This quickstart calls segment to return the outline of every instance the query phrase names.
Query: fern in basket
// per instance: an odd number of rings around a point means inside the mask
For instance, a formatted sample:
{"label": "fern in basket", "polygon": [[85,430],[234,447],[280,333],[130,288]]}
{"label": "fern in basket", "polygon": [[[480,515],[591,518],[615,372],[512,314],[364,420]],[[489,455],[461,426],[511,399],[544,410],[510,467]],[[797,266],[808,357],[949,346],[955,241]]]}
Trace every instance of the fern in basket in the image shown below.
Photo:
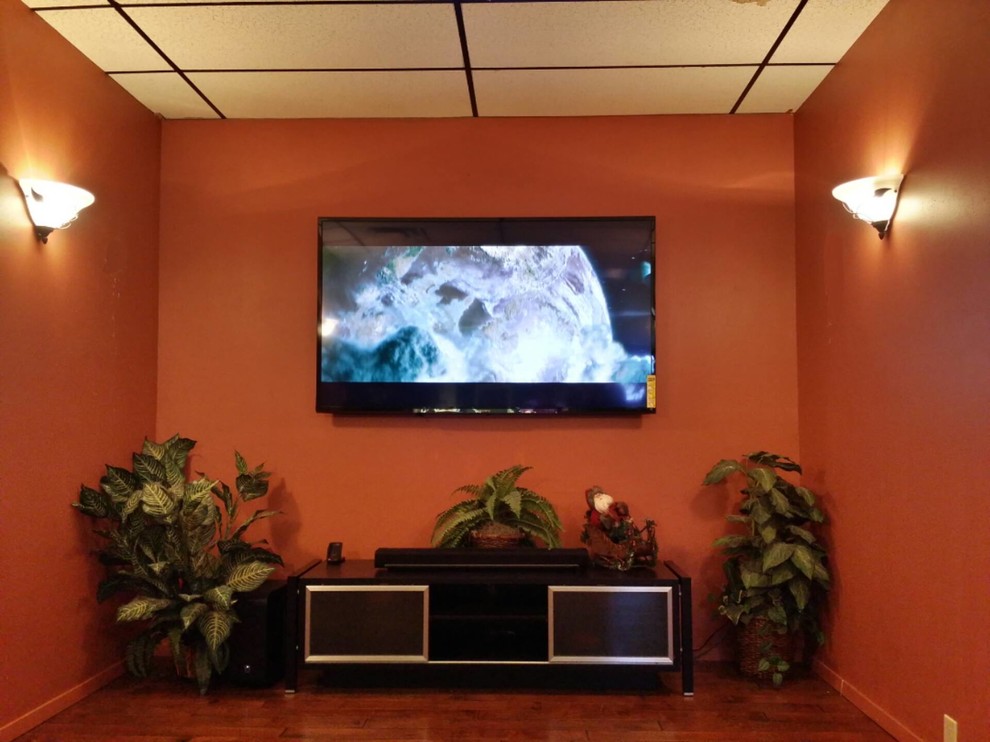
{"label": "fern in basket", "polygon": [[443,511],[437,518],[431,540],[434,547],[450,548],[477,545],[484,537],[484,533],[492,529],[516,535],[515,541],[540,541],[548,548],[557,548],[560,544],[561,523],[553,505],[535,492],[518,484],[518,478],[532,467],[516,465],[499,471],[487,478],[483,484],[469,484],[458,487],[452,494],[465,493],[472,496]]}
{"label": "fern in basket", "polygon": [[252,524],[278,512],[260,509],[238,523],[240,505],[267,494],[269,473],[260,466],[251,469],[236,451],[236,489],[198,473],[198,479],[187,481],[185,471],[187,458],[196,441],[175,436],[162,443],[145,441],[141,453],[133,454],[133,470],[108,465],[97,489],[82,486],[78,502],[71,504],[83,514],[101,523],[95,531],[106,543],[95,553],[108,572],[96,591],[99,603],[119,593],[128,599],[116,611],[117,622],[141,622],[144,628],[127,644],[125,657],[128,670],[138,678],[148,675],[156,646],[168,640],[178,674],[195,676],[201,693],[206,693],[212,675],[223,671],[229,659],[228,639],[237,621],[235,594],[257,589],[283,559],[261,544],[245,541],[243,535]]}

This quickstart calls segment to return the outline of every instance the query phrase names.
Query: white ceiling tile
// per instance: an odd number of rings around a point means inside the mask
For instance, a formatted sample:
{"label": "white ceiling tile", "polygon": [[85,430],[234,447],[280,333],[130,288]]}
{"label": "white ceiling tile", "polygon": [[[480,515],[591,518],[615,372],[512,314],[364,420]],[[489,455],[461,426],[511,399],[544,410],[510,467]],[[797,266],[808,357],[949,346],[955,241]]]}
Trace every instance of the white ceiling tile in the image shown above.
{"label": "white ceiling tile", "polygon": [[183,69],[217,70],[222,69],[431,68],[461,66],[462,56],[453,6],[446,4],[383,5],[275,5],[131,7],[125,9],[171,59]]}
{"label": "white ceiling tile", "polygon": [[754,73],[756,67],[734,67],[584,70],[518,70],[478,71],[473,74],[479,114],[483,116],[555,116],[634,115],[696,113],[728,113]]}
{"label": "white ceiling tile", "polygon": [[801,65],[799,66],[768,66],[763,71],[736,112],[740,113],[779,113],[796,111],[832,69],[832,65]]}
{"label": "white ceiling tile", "polygon": [[598,2],[465,3],[463,10],[472,67],[749,64],[761,63],[796,7],[798,0],[775,0],[769,3],[745,3],[726,0],[618,0]]}
{"label": "white ceiling tile", "polygon": [[384,72],[214,72],[189,74],[190,79],[228,118],[366,118],[469,117],[471,110],[464,73],[459,71]]}
{"label": "white ceiling tile", "polygon": [[99,67],[105,71],[156,70],[170,69],[168,65],[113,8],[98,9],[41,10],[38,14]]}
{"label": "white ceiling tile", "polygon": [[218,118],[216,112],[176,73],[144,73],[112,75],[113,79],[148,109],[168,119],[189,118]]}
{"label": "white ceiling tile", "polygon": [[[120,5],[180,5],[192,2],[208,2],[215,5],[229,4],[233,5],[249,3],[273,4],[325,3],[329,0],[117,0]],[[336,0],[340,2],[358,2],[379,3],[383,0]],[[387,0],[391,3],[411,3],[424,2],[424,0]],[[46,2],[62,4],[60,0],[41,0]],[[76,2],[93,4],[88,0],[76,0]],[[102,0],[93,0],[97,3]]]}
{"label": "white ceiling tile", "polygon": [[109,0],[23,0],[24,4],[31,8],[65,7],[86,6],[92,6],[96,5],[110,7]]}
{"label": "white ceiling tile", "polygon": [[772,63],[794,63],[811,62],[834,63],[839,60],[885,6],[888,0],[809,0],[771,60]]}

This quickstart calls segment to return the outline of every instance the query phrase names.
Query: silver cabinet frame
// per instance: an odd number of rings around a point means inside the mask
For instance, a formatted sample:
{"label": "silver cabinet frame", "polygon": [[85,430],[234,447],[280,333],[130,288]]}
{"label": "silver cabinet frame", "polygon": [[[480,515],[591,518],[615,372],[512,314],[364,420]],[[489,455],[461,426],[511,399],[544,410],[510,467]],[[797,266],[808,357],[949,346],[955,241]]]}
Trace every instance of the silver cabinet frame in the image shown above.
{"label": "silver cabinet frame", "polygon": [[[673,588],[669,586],[556,586],[550,585],[548,589],[549,662],[561,664],[648,664],[666,666],[673,666],[675,661],[674,628],[675,621]],[[619,656],[615,655],[595,656],[558,654],[555,647],[554,628],[555,595],[562,593],[660,593],[666,595],[667,634],[666,638],[667,654],[655,656]]]}
{"label": "silver cabinet frame", "polygon": [[[307,664],[350,663],[395,663],[400,662],[427,663],[429,655],[429,587],[425,585],[374,585],[370,584],[348,585],[318,585],[305,585],[304,590],[305,597],[303,662]],[[360,592],[364,593],[383,592],[417,592],[422,594],[422,613],[423,627],[422,650],[419,654],[401,655],[378,654],[364,655],[325,654],[317,655],[311,654],[312,614],[312,606],[314,595],[328,592]]]}

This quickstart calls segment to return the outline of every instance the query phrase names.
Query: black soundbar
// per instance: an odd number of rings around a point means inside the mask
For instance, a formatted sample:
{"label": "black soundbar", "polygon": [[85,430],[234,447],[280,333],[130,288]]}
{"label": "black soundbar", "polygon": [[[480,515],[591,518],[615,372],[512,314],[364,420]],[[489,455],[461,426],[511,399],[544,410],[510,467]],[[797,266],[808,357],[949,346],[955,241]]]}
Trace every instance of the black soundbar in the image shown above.
{"label": "black soundbar", "polygon": [[517,569],[521,568],[542,569],[560,569],[581,570],[589,565],[588,551],[583,548],[545,549],[526,547],[499,549],[473,548],[378,548],[375,553],[375,568],[391,570],[406,569]]}

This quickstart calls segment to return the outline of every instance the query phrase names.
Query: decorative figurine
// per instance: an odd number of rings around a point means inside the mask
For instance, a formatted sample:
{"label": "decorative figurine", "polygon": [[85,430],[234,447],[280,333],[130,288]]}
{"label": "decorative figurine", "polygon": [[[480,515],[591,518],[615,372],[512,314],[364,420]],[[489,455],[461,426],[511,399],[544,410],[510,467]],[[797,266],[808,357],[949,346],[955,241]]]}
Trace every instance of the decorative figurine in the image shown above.
{"label": "decorative figurine", "polygon": [[593,561],[599,565],[614,569],[627,570],[634,566],[652,567],[656,564],[658,550],[655,532],[655,521],[647,519],[643,528],[638,528],[630,515],[627,503],[615,500],[599,486],[594,486],[585,491],[587,504],[586,521],[581,536],[581,541],[586,544]]}

